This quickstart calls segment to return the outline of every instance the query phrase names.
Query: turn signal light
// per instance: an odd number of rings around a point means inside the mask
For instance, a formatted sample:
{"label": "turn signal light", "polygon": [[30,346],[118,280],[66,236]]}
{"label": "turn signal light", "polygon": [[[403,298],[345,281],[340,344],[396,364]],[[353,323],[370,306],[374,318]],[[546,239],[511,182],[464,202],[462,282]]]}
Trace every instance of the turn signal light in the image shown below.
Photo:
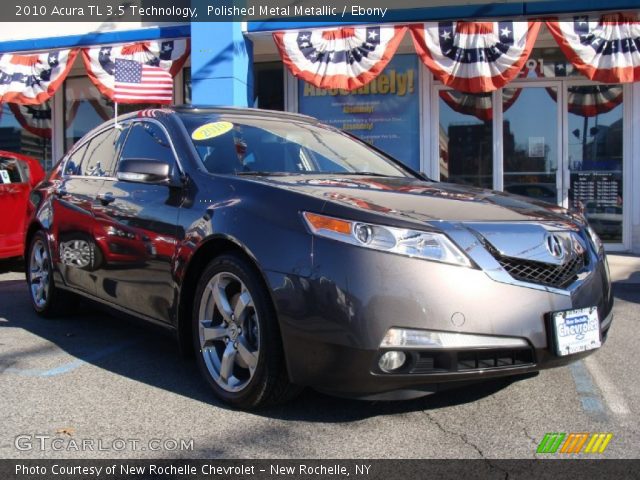
{"label": "turn signal light", "polygon": [[325,230],[347,235],[351,234],[352,222],[340,219],[329,217],[308,212],[304,212],[303,214],[308,223],[312,226],[315,231]]}

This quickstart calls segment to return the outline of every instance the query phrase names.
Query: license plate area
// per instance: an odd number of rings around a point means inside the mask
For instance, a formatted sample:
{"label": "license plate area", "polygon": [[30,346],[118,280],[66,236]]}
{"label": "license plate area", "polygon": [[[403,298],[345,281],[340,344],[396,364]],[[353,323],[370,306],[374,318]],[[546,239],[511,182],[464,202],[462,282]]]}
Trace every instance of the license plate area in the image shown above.
{"label": "license plate area", "polygon": [[565,356],[599,348],[601,344],[600,324],[598,314],[597,307],[588,307],[586,308],[554,312],[551,315],[551,321],[555,346],[555,353],[559,356]]}

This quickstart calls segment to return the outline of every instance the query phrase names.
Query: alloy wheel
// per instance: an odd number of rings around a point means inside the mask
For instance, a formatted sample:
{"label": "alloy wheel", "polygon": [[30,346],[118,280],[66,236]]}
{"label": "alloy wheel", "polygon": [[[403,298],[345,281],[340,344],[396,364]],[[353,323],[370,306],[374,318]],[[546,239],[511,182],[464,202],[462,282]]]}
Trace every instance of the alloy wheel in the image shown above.
{"label": "alloy wheel", "polygon": [[220,272],[212,277],[205,289],[200,301],[198,323],[201,354],[210,375],[221,388],[228,392],[238,392],[244,389],[254,376],[260,352],[260,330],[258,316],[252,296],[244,283],[235,275],[229,272]]}
{"label": "alloy wheel", "polygon": [[29,280],[30,290],[33,301],[37,307],[43,309],[46,305],[48,300],[50,287],[50,281],[49,274],[50,268],[48,251],[43,241],[39,239],[34,242],[31,251],[29,265]]}

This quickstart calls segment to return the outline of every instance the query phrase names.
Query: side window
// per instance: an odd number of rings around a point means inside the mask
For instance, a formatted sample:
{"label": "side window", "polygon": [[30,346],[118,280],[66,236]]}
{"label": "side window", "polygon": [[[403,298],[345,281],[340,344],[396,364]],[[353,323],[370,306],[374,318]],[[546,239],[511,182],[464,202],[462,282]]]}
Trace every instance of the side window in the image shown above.
{"label": "side window", "polygon": [[87,142],[74,151],[74,153],[70,155],[65,164],[64,175],[81,175],[81,166],[89,145],[89,143]]}
{"label": "side window", "polygon": [[146,159],[163,161],[173,166],[176,162],[168,139],[164,131],[156,124],[149,122],[137,122],[132,125],[122,151],[121,158],[142,160]]}
{"label": "side window", "polygon": [[81,174],[87,176],[97,176],[101,177],[114,175],[114,169],[117,157],[116,145],[121,132],[113,127],[92,138],[89,142],[86,154],[81,164]]}
{"label": "side window", "polygon": [[28,171],[25,171],[26,164],[21,166],[21,162],[11,158],[0,158],[0,184],[19,183],[26,183],[28,179]]}

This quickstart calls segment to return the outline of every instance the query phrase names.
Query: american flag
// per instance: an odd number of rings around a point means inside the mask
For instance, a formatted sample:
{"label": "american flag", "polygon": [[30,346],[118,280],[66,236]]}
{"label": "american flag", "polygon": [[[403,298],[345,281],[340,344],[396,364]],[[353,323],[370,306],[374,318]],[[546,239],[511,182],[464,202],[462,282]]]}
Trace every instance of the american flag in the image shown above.
{"label": "american flag", "polygon": [[160,68],[143,64],[134,60],[118,59],[115,60],[115,78],[114,101],[121,103],[153,103],[168,104],[172,103],[173,85],[172,75],[168,72]]}

